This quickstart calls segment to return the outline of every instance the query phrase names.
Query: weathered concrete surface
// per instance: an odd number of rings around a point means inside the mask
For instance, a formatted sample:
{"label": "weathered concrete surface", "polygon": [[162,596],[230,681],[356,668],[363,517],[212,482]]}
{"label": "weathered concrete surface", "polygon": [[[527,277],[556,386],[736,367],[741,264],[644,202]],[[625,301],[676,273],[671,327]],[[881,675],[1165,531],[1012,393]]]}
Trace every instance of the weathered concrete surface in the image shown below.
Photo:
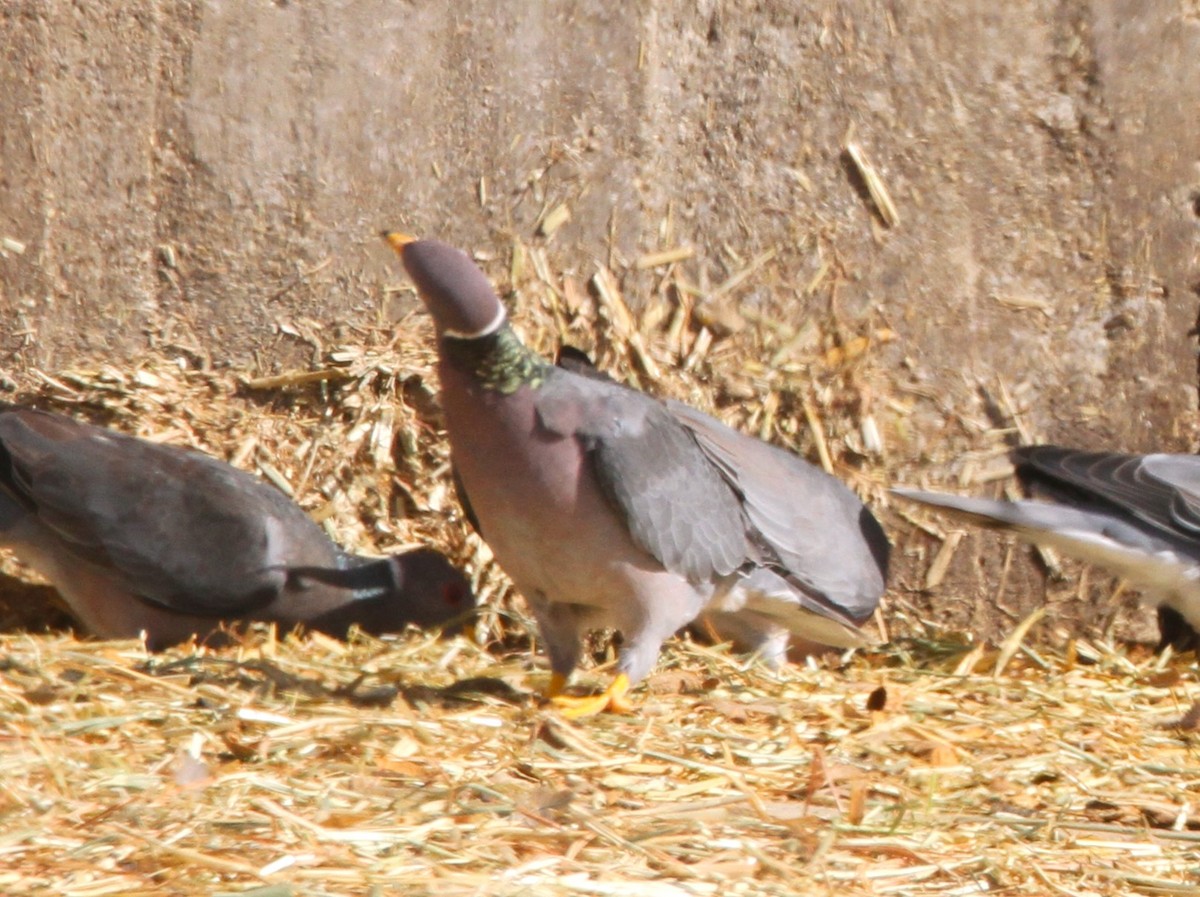
{"label": "weathered concrete surface", "polygon": [[[270,369],[308,359],[311,348],[280,332],[288,321],[330,343],[394,315],[382,286],[398,279],[374,233],[397,225],[498,254],[516,237],[531,243],[544,210],[566,201],[573,217],[547,244],[553,266],[587,273],[601,256],[618,270],[641,253],[687,243],[697,250],[688,272],[695,283],[716,283],[767,248],[777,255],[737,296],[797,321],[833,312],[849,331],[888,326],[901,335],[874,360],[905,415],[880,400],[875,409],[889,443],[888,478],[954,480],[950,452],[998,445],[988,407],[1011,413],[1036,437],[1133,449],[1189,449],[1194,444],[1197,196],[1200,189],[1200,24],[1184,4],[1162,0],[890,3],[682,2],[411,2],[201,3],[51,4],[17,0],[0,9],[0,233],[28,247],[0,260],[0,371],[132,358],[150,346],[180,352],[196,363]],[[901,616],[928,614],[987,633],[1011,621],[953,595],[994,598],[1002,554],[991,537],[968,537],[938,595],[913,592],[934,546],[900,526],[895,601]],[[898,228],[883,229],[850,172],[843,150],[851,133],[878,165],[903,217]],[[1014,618],[1043,600],[1034,568],[1021,552],[1005,579]],[[831,259],[839,276],[807,298],[797,290]],[[652,274],[627,273],[627,294],[647,291]]]}

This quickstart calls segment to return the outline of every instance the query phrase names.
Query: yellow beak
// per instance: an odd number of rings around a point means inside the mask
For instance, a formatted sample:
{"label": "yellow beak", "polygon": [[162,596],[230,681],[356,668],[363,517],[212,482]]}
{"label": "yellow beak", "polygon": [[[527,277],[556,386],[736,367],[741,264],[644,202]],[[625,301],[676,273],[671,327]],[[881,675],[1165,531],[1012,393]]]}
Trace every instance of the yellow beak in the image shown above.
{"label": "yellow beak", "polygon": [[385,230],[380,234],[398,254],[402,254],[404,246],[416,241],[416,237],[396,231],[391,231]]}

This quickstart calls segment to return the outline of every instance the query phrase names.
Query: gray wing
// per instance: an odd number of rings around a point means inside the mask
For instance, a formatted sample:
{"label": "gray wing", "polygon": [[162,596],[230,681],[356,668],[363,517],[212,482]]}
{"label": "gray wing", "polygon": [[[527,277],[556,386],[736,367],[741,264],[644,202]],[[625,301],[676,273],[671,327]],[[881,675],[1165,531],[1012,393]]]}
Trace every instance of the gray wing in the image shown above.
{"label": "gray wing", "polygon": [[1156,534],[1153,529],[1121,518],[1115,513],[1030,500],[1008,501],[960,496],[895,487],[891,492],[903,498],[933,507],[954,517],[988,528],[1014,531],[1030,540],[1045,543],[1067,539],[1085,542],[1111,540],[1140,551],[1155,551],[1168,547],[1168,539]]}
{"label": "gray wing", "polygon": [[1147,478],[1167,486],[1172,491],[1169,513],[1173,531],[1179,535],[1200,540],[1200,457],[1191,455],[1151,454],[1143,457],[1141,467]]}
{"label": "gray wing", "polygon": [[737,496],[688,431],[655,399],[615,384],[553,368],[536,395],[539,424],[557,435],[577,437],[588,453],[591,470],[601,490],[627,524],[634,541],[668,568],[695,581],[704,581],[729,574],[744,564],[752,553],[746,534],[747,523]]}
{"label": "gray wing", "polygon": [[1106,452],[1084,452],[1046,445],[1019,448],[1012,453],[1020,479],[1037,492],[1047,493],[1058,501],[1082,507],[1093,507],[1126,516],[1176,538],[1200,540],[1200,456],[1174,454],[1129,455]]}
{"label": "gray wing", "polygon": [[1108,511],[1035,501],[1001,501],[893,488],[893,494],[934,507],[951,515],[989,528],[1010,530],[1029,541],[1056,548],[1075,558],[1105,567],[1146,590],[1168,597],[1186,584],[1200,554],[1200,546],[1189,544],[1138,520],[1129,518],[1119,511]]}
{"label": "gray wing", "polygon": [[249,613],[271,603],[286,583],[285,565],[336,565],[335,548],[301,509],[276,490],[244,472],[195,452],[156,444],[52,414],[21,410],[0,415],[0,486],[54,534],[49,550],[81,558],[110,571],[132,597],[176,611],[218,617]]}
{"label": "gray wing", "polygon": [[835,613],[861,622],[874,611],[885,588],[890,545],[881,527],[859,498],[840,481],[788,452],[734,430],[707,415],[679,402],[667,401],[668,411],[693,433],[703,451],[741,495],[748,518],[777,559],[778,573]]}

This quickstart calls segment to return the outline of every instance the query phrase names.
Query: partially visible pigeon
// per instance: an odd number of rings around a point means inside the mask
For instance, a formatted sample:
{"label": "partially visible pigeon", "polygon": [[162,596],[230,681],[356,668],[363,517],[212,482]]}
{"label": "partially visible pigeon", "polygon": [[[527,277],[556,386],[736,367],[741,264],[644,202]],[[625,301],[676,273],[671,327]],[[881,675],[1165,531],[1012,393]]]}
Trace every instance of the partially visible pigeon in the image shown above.
{"label": "partially visible pigeon", "polygon": [[300,624],[343,638],[352,624],[370,633],[397,631],[409,624],[436,625],[464,614],[475,605],[466,577],[441,554],[427,548],[382,559],[362,558],[342,552],[298,506],[279,491],[250,474],[195,451],[154,443],[47,412],[10,408],[0,411],[0,543],[51,581],[85,629],[103,638],[131,638],[143,632],[152,650],[215,632],[223,620],[274,621],[286,630]]}
{"label": "partially visible pigeon", "polygon": [[[534,613],[553,668],[549,693],[569,716],[628,709],[626,691],[652,668],[663,640],[705,611],[755,620],[756,631],[788,629],[816,642],[845,648],[867,643],[857,624],[872,613],[884,589],[889,546],[882,529],[858,498],[841,483],[789,453],[742,434],[681,403],[657,399],[600,378],[555,367],[527,349],[507,323],[505,310],[484,276],[465,254],[441,242],[384,234],[401,257],[433,317],[438,334],[442,398],[454,465],[480,531]],[[561,692],[581,656],[583,635],[593,628],[615,628],[625,636],[615,678],[602,695],[571,699]]]}
{"label": "partially visible pigeon", "polygon": [[1158,607],[1163,646],[1192,647],[1200,622],[1200,456],[1176,454],[1138,455],[1080,451],[1040,444],[1013,450],[1018,477],[1035,492],[1054,502],[1023,500],[1014,502],[955,496],[907,489],[893,489],[893,493],[987,527],[1012,531],[1029,542],[1052,547],[1078,559],[1099,565],[1125,578]]}

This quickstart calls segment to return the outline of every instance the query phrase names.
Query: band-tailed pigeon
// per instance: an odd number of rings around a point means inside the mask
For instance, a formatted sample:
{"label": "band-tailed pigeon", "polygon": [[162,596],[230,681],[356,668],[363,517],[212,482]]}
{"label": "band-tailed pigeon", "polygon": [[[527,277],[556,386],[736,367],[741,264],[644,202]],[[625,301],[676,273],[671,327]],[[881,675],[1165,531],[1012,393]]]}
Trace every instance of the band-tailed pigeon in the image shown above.
{"label": "band-tailed pigeon", "polygon": [[[732,611],[709,610],[702,613],[688,627],[688,631],[699,638],[730,642],[736,650],[752,653],[774,668],[782,667],[787,658],[790,644],[801,654],[815,654],[831,647],[797,637],[793,640],[791,632],[768,616],[762,615],[749,607]],[[572,345],[564,344],[559,347],[555,365],[583,375],[614,383],[620,383],[598,368],[586,353]],[[869,614],[853,617],[860,626]]]}
{"label": "band-tailed pigeon", "polygon": [[129,638],[144,632],[152,650],[211,633],[223,622],[241,619],[274,622],[287,629],[300,624],[343,638],[352,624],[374,634],[399,630],[409,623],[436,626],[472,609],[475,599],[464,575],[439,553],[427,548],[376,560],[342,552],[300,507],[278,490],[250,474],[195,451],[155,443],[44,411],[10,408],[0,412],[0,543],[50,580],[89,633],[106,638]]}
{"label": "band-tailed pigeon", "polygon": [[[507,323],[505,310],[483,274],[464,253],[443,243],[387,233],[434,319],[438,337],[442,399],[454,465],[482,535],[533,611],[552,664],[550,696],[571,716],[628,708],[625,692],[651,670],[663,640],[704,612],[735,614],[764,631],[782,627],[824,644],[846,647],[867,643],[857,624],[872,613],[884,589],[889,543],[875,519],[848,487],[789,453],[742,434],[679,402],[660,400],[606,380],[555,367],[527,349]],[[612,627],[624,635],[616,677],[602,695],[569,699],[562,690],[581,656],[583,637],[589,629]]]}
{"label": "band-tailed pigeon", "polygon": [[1008,530],[1031,542],[1052,547],[1078,559],[1102,566],[1125,578],[1158,607],[1163,646],[1189,647],[1200,625],[1200,456],[1173,454],[1138,455],[1078,451],[1050,445],[1019,447],[1012,454],[1019,478],[1036,494],[1054,503],[1030,500],[1008,501],[964,497],[906,489],[891,490],[896,494],[989,528]]}

